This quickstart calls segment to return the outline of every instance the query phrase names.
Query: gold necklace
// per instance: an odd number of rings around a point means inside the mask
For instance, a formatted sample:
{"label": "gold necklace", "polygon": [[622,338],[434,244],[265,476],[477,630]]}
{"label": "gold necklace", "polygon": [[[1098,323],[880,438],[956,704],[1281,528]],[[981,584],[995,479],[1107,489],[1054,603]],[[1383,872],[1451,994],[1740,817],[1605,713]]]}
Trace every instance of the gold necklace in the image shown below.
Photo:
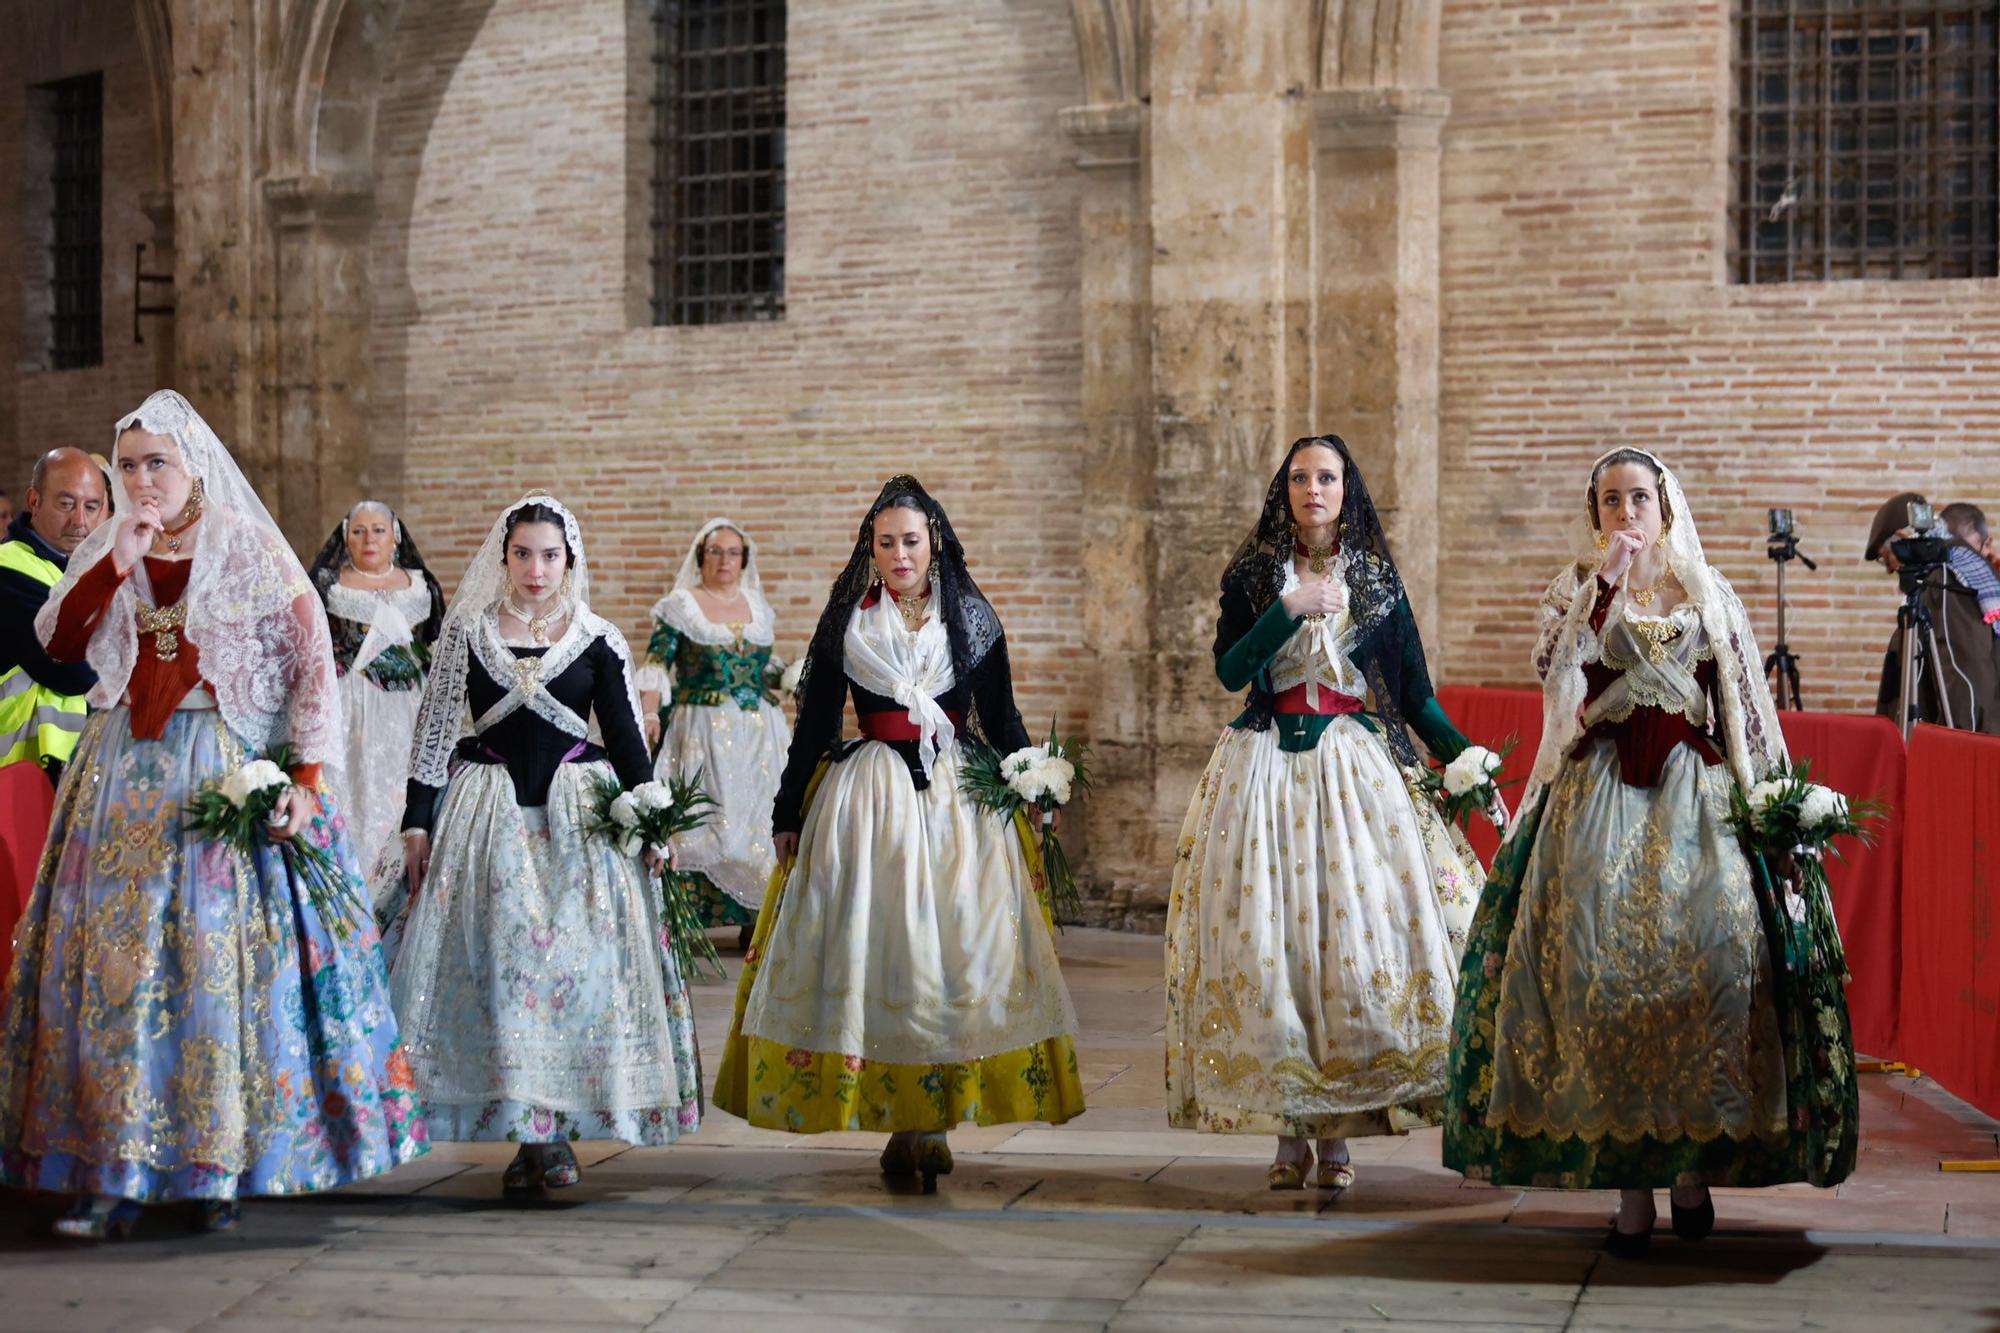
{"label": "gold necklace", "polygon": [[1651,606],[1658,594],[1674,576],[1672,569],[1668,568],[1658,581],[1645,588],[1633,590],[1628,588],[1628,595],[1633,602],[1642,607]]}
{"label": "gold necklace", "polygon": [[549,642],[548,632],[550,624],[564,613],[566,608],[559,600],[546,611],[538,615],[518,606],[510,595],[504,600],[503,609],[514,618],[527,626],[534,646],[546,646]]}
{"label": "gold necklace", "polygon": [[142,604],[136,607],[137,628],[140,633],[154,635],[154,652],[158,660],[170,662],[177,658],[179,644],[178,631],[185,626],[186,606],[183,599],[164,608],[156,608]]}
{"label": "gold necklace", "polygon": [[1324,575],[1327,571],[1329,562],[1338,548],[1338,538],[1321,547],[1314,547],[1301,540],[1295,540],[1295,553],[1307,557],[1311,572]]}
{"label": "gold necklace", "polygon": [[931,594],[928,589],[920,596],[905,598],[891,595],[903,619],[906,629],[912,633],[917,632],[926,615]]}
{"label": "gold necklace", "polygon": [[182,545],[181,537],[199,521],[203,514],[205,498],[205,488],[201,479],[197,477],[192,485],[189,498],[181,512],[182,523],[176,528],[162,527],[155,539],[163,544],[169,553],[179,553]]}

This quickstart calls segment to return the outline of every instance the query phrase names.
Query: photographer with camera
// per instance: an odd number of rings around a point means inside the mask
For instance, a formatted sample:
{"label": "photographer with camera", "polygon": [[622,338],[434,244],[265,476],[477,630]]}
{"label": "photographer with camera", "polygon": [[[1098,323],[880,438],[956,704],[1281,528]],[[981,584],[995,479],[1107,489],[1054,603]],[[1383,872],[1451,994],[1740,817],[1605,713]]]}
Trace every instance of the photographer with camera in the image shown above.
{"label": "photographer with camera", "polygon": [[[1983,562],[1972,544],[1960,540],[1919,494],[1903,492],[1883,505],[1876,515],[1863,553],[1866,560],[1877,561],[1898,578],[1905,600],[1885,656],[1876,712],[1897,722],[1905,732],[1917,721],[2000,734],[2000,641],[1982,609],[1982,590],[1967,580]],[[1947,506],[1947,513],[1979,512],[1971,506]],[[2000,597],[2000,581],[1990,590]]]}

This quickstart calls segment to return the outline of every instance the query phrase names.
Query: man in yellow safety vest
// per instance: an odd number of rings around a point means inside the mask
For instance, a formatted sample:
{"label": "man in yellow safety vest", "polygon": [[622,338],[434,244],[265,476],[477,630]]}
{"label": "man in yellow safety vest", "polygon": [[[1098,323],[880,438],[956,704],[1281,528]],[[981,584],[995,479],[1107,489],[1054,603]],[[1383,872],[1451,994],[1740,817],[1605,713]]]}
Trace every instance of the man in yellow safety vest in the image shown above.
{"label": "man in yellow safety vest", "polygon": [[30,761],[41,765],[55,782],[78,742],[86,713],[84,695],[96,681],[88,665],[53,662],[34,631],[34,619],[66,568],[69,557],[105,517],[109,507],[103,472],[85,451],[60,447],[41,456],[35,463],[24,509],[6,527],[6,540],[0,543],[0,766]]}

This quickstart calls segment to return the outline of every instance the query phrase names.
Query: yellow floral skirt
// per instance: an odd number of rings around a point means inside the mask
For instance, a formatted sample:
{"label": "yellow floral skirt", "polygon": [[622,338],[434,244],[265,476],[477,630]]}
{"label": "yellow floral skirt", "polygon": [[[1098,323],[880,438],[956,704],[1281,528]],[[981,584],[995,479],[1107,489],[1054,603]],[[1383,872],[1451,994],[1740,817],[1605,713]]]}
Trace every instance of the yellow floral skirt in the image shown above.
{"label": "yellow floral skirt", "polygon": [[[807,1049],[743,1033],[744,1014],[794,868],[780,865],[764,898],[742,976],[712,1103],[758,1127],[803,1134],[845,1130],[942,1132],[966,1121],[982,1125],[1029,1121],[1061,1123],[1083,1112],[1084,1104],[1073,1039],[1067,1034],[974,1060],[939,1063],[896,1063],[867,1059],[855,1052]],[[1041,928],[1052,929],[1037,844],[1024,817],[1014,821],[1042,907]]]}

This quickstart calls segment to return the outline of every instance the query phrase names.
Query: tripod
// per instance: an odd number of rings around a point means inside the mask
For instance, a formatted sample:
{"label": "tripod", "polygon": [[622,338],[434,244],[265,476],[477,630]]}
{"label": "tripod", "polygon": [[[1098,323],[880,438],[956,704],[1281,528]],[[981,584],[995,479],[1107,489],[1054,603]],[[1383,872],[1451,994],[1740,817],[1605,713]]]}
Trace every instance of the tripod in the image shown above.
{"label": "tripod", "polygon": [[1777,564],[1777,631],[1773,651],[1765,657],[1764,668],[1766,675],[1772,677],[1775,708],[1782,710],[1798,711],[1803,709],[1796,656],[1790,651],[1786,638],[1786,618],[1787,604],[1785,590],[1787,564],[1796,557],[1809,569],[1816,571],[1816,564],[1800,552],[1796,535],[1787,533],[1782,535],[1774,534],[1767,539],[1767,556]]}
{"label": "tripod", "polygon": [[1898,614],[1901,641],[1898,721],[1906,741],[1920,717],[1920,680],[1927,674],[1935,690],[1941,724],[1948,728],[1955,725],[1941,659],[1938,651],[1934,621],[1921,596],[1926,582],[1939,566],[1904,564],[1898,572],[1906,599]]}

